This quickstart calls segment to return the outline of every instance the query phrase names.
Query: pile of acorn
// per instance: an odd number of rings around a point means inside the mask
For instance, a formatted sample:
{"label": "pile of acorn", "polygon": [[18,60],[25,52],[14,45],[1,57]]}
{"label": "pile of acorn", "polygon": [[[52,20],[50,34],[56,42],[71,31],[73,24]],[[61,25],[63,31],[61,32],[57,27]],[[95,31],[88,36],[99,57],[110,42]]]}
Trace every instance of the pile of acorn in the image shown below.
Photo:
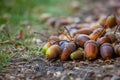
{"label": "pile of acorn", "polygon": [[45,55],[47,59],[51,60],[52,59],[59,59],[63,61],[70,60],[86,60],[84,59],[90,60],[94,60],[99,58],[106,59],[104,60],[109,59],[120,56],[120,35],[119,28],[120,30],[119,24],[120,26],[120,21],[117,20],[116,16],[112,15],[105,17],[101,19],[95,24],[89,27],[83,26],[85,25],[80,26],[76,26],[78,25],[83,24],[81,23],[77,24],[74,26],[68,25],[66,26],[64,31],[61,31],[59,36],[50,36],[47,43],[43,46],[42,51]]}

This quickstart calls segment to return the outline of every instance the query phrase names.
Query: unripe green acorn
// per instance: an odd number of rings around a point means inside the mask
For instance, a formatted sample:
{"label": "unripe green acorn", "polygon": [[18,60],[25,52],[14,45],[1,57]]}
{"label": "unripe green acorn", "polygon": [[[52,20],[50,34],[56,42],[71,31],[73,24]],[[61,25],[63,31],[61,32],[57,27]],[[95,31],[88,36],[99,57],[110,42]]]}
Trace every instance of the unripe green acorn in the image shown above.
{"label": "unripe green acorn", "polygon": [[49,48],[47,49],[46,54],[46,58],[50,60],[50,59],[54,59],[60,55],[61,53],[61,48],[57,45],[55,44],[53,45]]}
{"label": "unripe green acorn", "polygon": [[77,50],[72,53],[71,52],[70,58],[73,60],[82,60],[84,55],[84,50],[81,48],[80,48]]}
{"label": "unripe green acorn", "polygon": [[44,53],[46,53],[47,49],[52,45],[50,42],[48,42],[43,46],[42,51]]}

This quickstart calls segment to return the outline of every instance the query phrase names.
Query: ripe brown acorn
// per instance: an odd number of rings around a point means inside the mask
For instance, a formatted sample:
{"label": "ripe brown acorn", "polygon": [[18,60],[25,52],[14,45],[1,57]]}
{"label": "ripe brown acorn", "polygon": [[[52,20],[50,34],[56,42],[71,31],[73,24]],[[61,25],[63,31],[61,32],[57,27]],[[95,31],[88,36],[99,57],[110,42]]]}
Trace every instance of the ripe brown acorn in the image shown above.
{"label": "ripe brown acorn", "polygon": [[62,52],[61,57],[60,57],[62,61],[65,61],[69,59],[72,52],[74,52],[77,48],[75,44],[76,43],[71,42],[67,44],[66,45]]}
{"label": "ripe brown acorn", "polygon": [[107,27],[112,28],[117,25],[116,19],[114,15],[109,15],[111,16],[108,16],[105,22],[105,28],[109,28]]}
{"label": "ripe brown acorn", "polygon": [[71,52],[70,58],[73,60],[82,60],[84,57],[84,50],[82,48],[78,48],[77,50],[72,53]]}
{"label": "ripe brown acorn", "polygon": [[83,47],[84,47],[84,43],[89,40],[90,40],[89,36],[84,34],[78,34],[80,35],[76,35],[75,40],[75,42],[78,46]]}
{"label": "ripe brown acorn", "polygon": [[53,45],[49,48],[47,49],[46,54],[46,58],[49,59],[53,59],[57,57],[61,54],[61,48],[57,45],[55,44]]}
{"label": "ripe brown acorn", "polygon": [[97,39],[97,42],[101,45],[104,43],[111,43],[111,42],[110,38],[109,38],[105,36],[102,37]]}
{"label": "ripe brown acorn", "polygon": [[[103,28],[97,28],[99,29],[95,29],[93,32],[93,33],[90,34],[90,38],[93,40],[97,40],[97,38],[102,36],[106,33],[105,32]],[[100,34],[103,33],[102,35]]]}
{"label": "ripe brown acorn", "polygon": [[78,29],[74,34],[74,35],[79,34],[84,34],[88,35],[92,33],[92,29],[90,28],[80,28],[82,29]]}
{"label": "ripe brown acorn", "polygon": [[120,56],[120,44],[118,44],[114,46],[115,54],[119,56]]}
{"label": "ripe brown acorn", "polygon": [[87,41],[84,45],[84,51],[85,51],[84,55],[86,59],[91,60],[96,59],[98,55],[99,51],[98,46],[99,46],[97,42],[93,40],[91,40]]}
{"label": "ripe brown acorn", "polygon": [[111,40],[111,43],[114,43],[117,39],[115,34],[111,33],[106,33],[105,36]]}
{"label": "ripe brown acorn", "polygon": [[105,43],[101,45],[100,48],[100,54],[103,59],[111,59],[114,53],[114,51],[113,46],[109,43]]}

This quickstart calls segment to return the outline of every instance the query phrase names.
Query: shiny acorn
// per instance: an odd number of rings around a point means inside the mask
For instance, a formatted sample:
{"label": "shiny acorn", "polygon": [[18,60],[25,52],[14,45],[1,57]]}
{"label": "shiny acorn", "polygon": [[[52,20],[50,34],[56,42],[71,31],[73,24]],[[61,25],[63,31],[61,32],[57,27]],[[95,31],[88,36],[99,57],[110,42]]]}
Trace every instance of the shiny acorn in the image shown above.
{"label": "shiny acorn", "polygon": [[[98,28],[94,30],[93,33],[92,33],[88,36],[93,40],[98,40],[96,39],[104,35],[105,33],[104,29],[102,28]],[[100,34],[103,33],[102,35]]]}
{"label": "shiny acorn", "polygon": [[89,40],[90,40],[89,36],[85,34],[78,34],[80,35],[76,35],[75,39],[75,43],[80,47],[84,47],[84,43]]}
{"label": "shiny acorn", "polygon": [[102,37],[97,39],[97,42],[101,45],[104,43],[111,43],[111,42],[110,38],[109,38],[105,36]]}
{"label": "shiny acorn", "polygon": [[90,28],[80,28],[82,29],[78,29],[74,34],[74,35],[79,34],[84,34],[88,35],[92,33],[92,29]]}
{"label": "shiny acorn", "polygon": [[86,59],[91,60],[92,60],[96,59],[99,53],[99,46],[97,42],[93,40],[91,40],[87,41],[84,45],[84,55]]}
{"label": "shiny acorn", "polygon": [[48,42],[43,46],[42,51],[44,53],[46,53],[47,49],[52,45],[50,42]]}
{"label": "shiny acorn", "polygon": [[70,58],[73,60],[83,60],[84,56],[84,50],[82,48],[78,48],[77,50],[72,53],[71,52]]}
{"label": "shiny acorn", "polygon": [[69,44],[68,42],[62,52],[60,59],[63,61],[65,61],[69,59],[72,52],[74,52],[77,48],[75,43],[71,42],[69,42]]}
{"label": "shiny acorn", "polygon": [[109,15],[111,16],[108,16],[105,22],[105,28],[112,28],[117,25],[116,19],[114,15]]}
{"label": "shiny acorn", "polygon": [[54,59],[60,55],[62,51],[60,47],[57,45],[55,44],[53,45],[49,48],[47,50],[45,56],[46,54],[46,58],[50,60],[50,59]]}
{"label": "shiny acorn", "polygon": [[105,43],[101,45],[100,48],[100,54],[103,59],[111,59],[114,53],[114,51],[113,46],[109,43]]}
{"label": "shiny acorn", "polygon": [[115,43],[113,42],[117,41],[117,38],[115,34],[111,33],[106,33],[105,36],[110,39],[111,43]]}
{"label": "shiny acorn", "polygon": [[118,44],[114,46],[115,54],[119,56],[120,56],[120,44]]}

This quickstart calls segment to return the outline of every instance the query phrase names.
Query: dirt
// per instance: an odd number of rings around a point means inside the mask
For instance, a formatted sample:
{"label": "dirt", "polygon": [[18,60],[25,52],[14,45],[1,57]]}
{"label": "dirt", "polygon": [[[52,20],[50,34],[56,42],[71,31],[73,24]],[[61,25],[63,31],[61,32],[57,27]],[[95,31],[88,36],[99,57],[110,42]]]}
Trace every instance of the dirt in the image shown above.
{"label": "dirt", "polygon": [[25,59],[21,58],[12,59],[10,62],[10,64],[6,66],[6,67],[0,75],[0,80],[120,80],[120,57],[109,60],[105,60],[105,61],[101,59],[98,59],[94,61],[86,61],[88,60],[82,61],[63,61],[57,60],[48,61],[44,56],[40,56],[38,59],[30,60],[29,61]]}

